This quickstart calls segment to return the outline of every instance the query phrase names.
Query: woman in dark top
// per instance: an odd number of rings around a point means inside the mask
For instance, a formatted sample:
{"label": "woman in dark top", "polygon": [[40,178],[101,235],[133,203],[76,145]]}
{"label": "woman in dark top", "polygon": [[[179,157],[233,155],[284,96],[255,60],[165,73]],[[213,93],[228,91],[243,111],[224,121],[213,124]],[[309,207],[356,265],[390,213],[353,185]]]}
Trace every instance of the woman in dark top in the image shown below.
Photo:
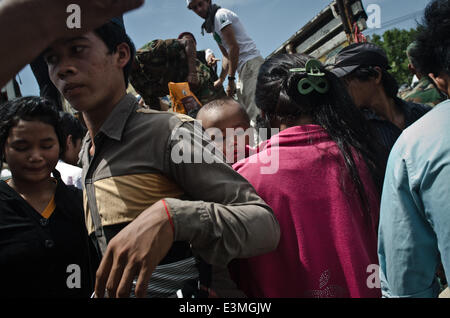
{"label": "woman in dark top", "polygon": [[95,252],[88,238],[85,226],[81,191],[73,187],[66,186],[61,180],[55,168],[64,144],[61,139],[58,112],[51,103],[38,97],[27,97],[8,102],[0,107],[0,133],[1,159],[8,164],[13,178],[6,181],[0,181],[0,297],[89,297],[92,292],[95,279],[95,270],[98,263]]}

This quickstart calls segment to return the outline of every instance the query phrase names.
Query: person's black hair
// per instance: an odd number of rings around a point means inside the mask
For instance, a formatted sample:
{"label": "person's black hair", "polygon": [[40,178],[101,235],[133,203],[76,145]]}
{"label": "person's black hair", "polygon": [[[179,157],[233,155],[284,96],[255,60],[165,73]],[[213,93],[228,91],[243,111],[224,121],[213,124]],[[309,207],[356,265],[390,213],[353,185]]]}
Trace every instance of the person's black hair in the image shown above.
{"label": "person's black hair", "polygon": [[185,31],[187,32],[183,32],[178,36],[177,40],[178,39],[180,40],[181,39],[185,36],[191,36],[193,39],[195,44],[197,45],[197,42],[195,36],[190,32],[189,32]]}
{"label": "person's black hair", "polygon": [[123,69],[125,85],[127,89],[129,81],[129,76],[136,53],[136,49],[134,44],[127,34],[124,28],[120,26],[113,22],[109,22],[94,30],[94,33],[99,36],[106,45],[108,49],[110,54],[115,53],[119,44],[125,43],[129,46],[130,50],[130,59]]}
{"label": "person's black hair", "polygon": [[35,78],[36,78],[39,88],[40,92],[40,96],[45,98],[49,100],[54,103],[58,110],[62,110],[62,100],[59,92],[51,80],[49,75],[48,66],[43,54],[41,54],[30,63],[30,67]]}
{"label": "person's black hair", "polygon": [[23,97],[12,100],[0,105],[0,147],[2,155],[1,154],[0,169],[3,165],[4,159],[4,148],[11,129],[17,125],[20,120],[29,121],[38,121],[49,125],[53,127],[57,136],[60,148],[60,156],[65,150],[65,144],[60,124],[58,111],[52,102],[46,99],[39,97]]}
{"label": "person's black hair", "polygon": [[323,94],[315,91],[303,96],[298,89],[298,82],[307,77],[306,72],[290,71],[294,68],[304,68],[307,61],[312,58],[303,54],[283,54],[267,59],[260,69],[257,82],[255,100],[256,104],[265,114],[269,118],[274,118],[286,123],[292,122],[304,116],[310,116],[315,124],[322,126],[337,145],[343,156],[346,168],[354,183],[366,215],[366,220],[370,223],[370,214],[376,212],[369,209],[368,198],[357,168],[353,150],[363,158],[372,176],[380,195],[383,183],[385,158],[379,145],[375,140],[367,122],[362,114],[354,104],[350,96],[339,78],[322,67],[321,72],[325,73],[324,77],[329,85],[329,91]]}
{"label": "person's black hair", "polygon": [[[444,101],[447,98],[445,94],[439,89],[434,81],[429,77],[428,73],[422,73],[424,72],[420,70],[420,64],[418,59],[420,59],[422,55],[422,48],[418,47],[417,42],[418,41],[414,41],[407,49],[407,55],[410,62],[414,67],[416,71],[416,73],[420,75],[420,76],[428,79],[428,80],[436,90]],[[420,27],[419,30],[423,30]]]}
{"label": "person's black hair", "polygon": [[[380,67],[381,71],[381,79],[384,90],[387,96],[395,99],[397,96],[399,88],[398,82],[396,80],[386,69]],[[378,76],[378,72],[375,68],[375,66],[361,66],[354,71],[348,75],[344,77],[344,81],[347,78],[355,78],[361,81],[367,81]]]}
{"label": "person's black hair", "polygon": [[449,29],[450,31],[450,0],[434,0],[426,7],[423,20],[420,26],[420,31],[416,39],[417,49],[415,59],[416,63],[415,66],[418,71],[423,74],[428,74],[432,73],[436,76],[443,73],[450,76],[450,52],[449,48],[450,44]]}
{"label": "person's black hair", "polygon": [[76,143],[76,140],[81,139],[83,139],[86,134],[87,130],[77,118],[71,114],[66,112],[61,112],[59,113],[60,117],[60,124],[63,136],[63,140],[67,140],[68,135],[72,135],[72,142],[75,147]]}
{"label": "person's black hair", "polygon": [[[418,51],[417,44],[416,42],[413,42],[408,46],[406,51],[409,62],[415,67],[417,72],[419,72],[418,71],[416,67],[417,61],[417,57],[420,52]],[[419,71],[420,75],[424,75],[420,73]]]}

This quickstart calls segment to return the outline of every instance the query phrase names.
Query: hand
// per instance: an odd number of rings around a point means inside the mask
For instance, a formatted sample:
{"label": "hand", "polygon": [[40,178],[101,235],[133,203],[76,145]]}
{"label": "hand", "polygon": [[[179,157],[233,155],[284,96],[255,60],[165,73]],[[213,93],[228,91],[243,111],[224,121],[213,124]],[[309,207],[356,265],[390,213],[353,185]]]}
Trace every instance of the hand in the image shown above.
{"label": "hand", "polygon": [[213,54],[212,53],[209,57],[208,55],[207,65],[210,67],[215,66],[220,59],[215,58]]}
{"label": "hand", "polygon": [[226,90],[226,92],[227,96],[232,97],[236,94],[236,85],[234,81],[230,81],[229,79],[228,84],[228,86]]}
{"label": "hand", "polygon": [[66,8],[75,1],[70,0],[0,0],[0,36],[4,43],[8,43],[8,50],[2,50],[0,54],[0,87],[4,86],[12,77],[35,58],[54,41],[61,38],[81,35],[100,26],[112,18],[120,15],[127,11],[137,8],[143,4],[145,0],[78,0],[74,3],[80,4],[81,14],[81,28],[68,29],[67,24],[68,14]]}
{"label": "hand", "polygon": [[96,274],[95,295],[98,297],[104,297],[105,289],[108,291],[108,296],[112,298],[117,297],[129,297],[131,290],[133,279],[138,276],[135,292],[136,297],[145,297],[147,289],[148,283],[155,268],[168,252],[174,241],[174,234],[162,201],[159,201],[144,211],[133,221],[115,236],[109,243],[107,249]]}
{"label": "hand", "polygon": [[199,81],[196,73],[192,73],[188,74],[187,80],[192,91],[197,89],[199,85]]}
{"label": "hand", "polygon": [[219,78],[219,79],[214,82],[214,88],[217,89],[221,88],[223,85],[223,80]]}
{"label": "hand", "polygon": [[141,98],[138,103],[139,105],[139,106],[143,107],[147,107],[146,106],[145,102],[143,98]]}

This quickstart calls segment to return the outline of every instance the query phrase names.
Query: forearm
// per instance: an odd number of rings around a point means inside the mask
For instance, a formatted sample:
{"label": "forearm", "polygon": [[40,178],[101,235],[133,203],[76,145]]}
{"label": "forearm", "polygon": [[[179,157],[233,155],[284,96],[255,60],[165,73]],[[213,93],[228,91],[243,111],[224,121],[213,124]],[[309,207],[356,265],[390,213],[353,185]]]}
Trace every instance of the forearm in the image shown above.
{"label": "forearm", "polygon": [[36,10],[34,2],[29,1],[9,0],[4,0],[0,2],[0,36],[7,49],[2,50],[0,61],[1,76],[0,79],[0,87],[4,86],[7,82],[15,76],[25,65],[29,63],[47,47],[55,38],[49,31],[51,28],[52,19],[44,18],[39,15],[40,10]]}
{"label": "forearm", "polygon": [[239,55],[240,51],[238,46],[233,46],[232,48],[231,46],[229,53],[228,52],[229,63],[228,72],[228,76],[235,77],[235,76],[237,69],[239,59]]}
{"label": "forearm", "polygon": [[210,263],[220,265],[227,264],[231,259],[249,257],[268,252],[276,248],[278,244],[280,232],[278,223],[271,209],[257,194],[253,187],[240,175],[218,157],[214,155],[205,162],[205,149],[213,149],[210,140],[200,135],[201,129],[194,130],[191,123],[185,123],[179,130],[179,135],[183,137],[178,141],[172,141],[170,153],[183,149],[183,156],[193,156],[189,162],[195,162],[194,154],[203,153],[202,163],[187,163],[171,164],[170,174],[191,201],[175,199],[166,199],[175,226],[175,240],[185,240],[191,243],[194,251]]}
{"label": "forearm", "polygon": [[279,226],[269,206],[256,196],[253,200],[228,205],[210,202],[196,201],[186,201],[175,199],[166,199],[173,220],[175,231],[175,241],[189,241],[196,252],[209,263],[217,265],[223,265],[235,258],[246,258],[269,252],[275,249],[278,244],[279,236]]}
{"label": "forearm", "polygon": [[196,74],[196,51],[195,46],[192,42],[191,40],[186,40],[185,43],[185,50],[187,58],[188,66],[188,70],[189,74]]}
{"label": "forearm", "polygon": [[80,8],[81,28],[71,29],[67,27],[67,18],[71,15],[67,11],[68,6],[74,2],[70,0],[1,0],[0,5],[0,37],[8,49],[0,52],[0,86],[2,86],[14,76],[22,68],[29,63],[54,41],[65,36],[79,36],[107,22],[110,18],[118,16],[125,12],[136,8],[142,5],[145,0],[80,0],[76,2]]}
{"label": "forearm", "polygon": [[222,62],[222,67],[221,72],[219,78],[222,82],[222,84],[225,80],[228,74],[229,63],[228,58],[227,59],[224,55]]}

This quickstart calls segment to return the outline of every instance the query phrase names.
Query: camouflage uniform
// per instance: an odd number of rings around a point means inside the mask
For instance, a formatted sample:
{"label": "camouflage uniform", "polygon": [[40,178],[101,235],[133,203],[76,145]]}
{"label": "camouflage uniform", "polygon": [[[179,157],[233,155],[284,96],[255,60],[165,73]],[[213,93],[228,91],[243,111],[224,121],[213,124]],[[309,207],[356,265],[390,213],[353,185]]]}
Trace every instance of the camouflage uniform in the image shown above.
{"label": "camouflage uniform", "polygon": [[[135,59],[136,65],[130,73],[130,82],[138,94],[140,94],[147,105],[158,108],[159,103],[158,98],[169,95],[168,82],[187,82],[188,68],[187,57],[184,46],[179,40],[173,39],[167,40],[154,40],[148,43],[138,50]],[[196,58],[196,70],[199,83],[198,88],[192,91],[203,105],[215,99],[226,95],[222,87],[219,91],[214,89],[214,83],[211,77],[209,68]]]}
{"label": "camouflage uniform", "polygon": [[430,81],[427,77],[422,77],[420,81],[413,87],[399,94],[400,98],[408,102],[412,102],[432,106],[434,106],[443,101],[444,99],[439,93],[435,87]]}

